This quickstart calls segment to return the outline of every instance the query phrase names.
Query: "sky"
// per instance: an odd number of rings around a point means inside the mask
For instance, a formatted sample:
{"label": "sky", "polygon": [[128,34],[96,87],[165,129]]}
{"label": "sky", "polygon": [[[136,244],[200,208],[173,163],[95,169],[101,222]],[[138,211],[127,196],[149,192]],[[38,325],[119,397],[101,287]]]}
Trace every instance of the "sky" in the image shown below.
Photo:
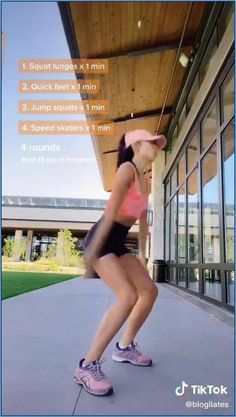
{"label": "sky", "polygon": [[[75,79],[75,74],[24,74],[18,73],[18,60],[26,58],[38,59],[43,58],[70,59],[70,55],[58,8],[57,2],[9,2],[2,4],[2,29],[5,35],[4,58],[2,73],[2,92],[3,96],[2,125],[3,132],[2,139],[2,168],[3,172],[2,189],[2,195],[14,195],[33,196],[79,198],[95,198],[108,199],[110,194],[104,191],[97,163],[90,136],[76,135],[50,135],[46,136],[30,135],[32,136],[18,134],[18,121],[23,120],[85,120],[84,115],[25,115],[18,113],[18,100],[23,99],[80,99],[80,95],[58,94],[53,95],[41,94],[18,94],[18,83],[20,79]],[[62,156],[84,159],[80,162],[64,164],[56,163],[24,163],[21,158],[34,156],[55,157]],[[24,151],[24,145],[46,145],[48,144],[60,146],[60,152],[34,152]],[[209,182],[206,196],[210,202],[217,202],[217,194],[213,185]],[[228,161],[227,174],[226,179],[233,177],[234,169],[231,156]],[[233,193],[229,192],[228,197],[229,203],[233,198]]]}
{"label": "sky", "polygon": [[[18,81],[25,79],[75,79],[75,74],[24,74],[18,73],[18,60],[23,59],[38,59],[43,58],[70,59],[70,55],[58,8],[57,2],[11,2],[2,4],[2,30],[5,36],[4,57],[2,72],[2,92],[3,96],[2,115],[2,171],[3,176],[2,185],[2,195],[40,196],[53,197],[82,198],[95,198],[108,199],[110,194],[104,191],[98,168],[97,163],[90,136],[80,135],[18,135],[18,121],[23,120],[85,120],[85,115],[26,115],[18,113],[18,101],[24,99],[81,99],[80,94],[66,95],[55,94],[54,96],[46,94],[18,94]],[[65,157],[80,158],[81,162],[63,164],[57,163],[22,162],[22,158],[30,158],[41,156],[48,158]],[[60,146],[60,152],[28,151],[28,145],[48,145],[48,144]]]}

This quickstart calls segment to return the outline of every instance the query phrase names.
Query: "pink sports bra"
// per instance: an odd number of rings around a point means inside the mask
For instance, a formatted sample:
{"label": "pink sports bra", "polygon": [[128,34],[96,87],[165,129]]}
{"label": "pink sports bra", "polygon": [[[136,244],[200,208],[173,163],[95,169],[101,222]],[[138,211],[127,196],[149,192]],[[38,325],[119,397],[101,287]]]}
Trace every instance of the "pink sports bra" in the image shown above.
{"label": "pink sports bra", "polygon": [[[138,179],[138,175],[136,166],[131,162],[132,164],[135,168],[135,179],[134,183],[130,186],[126,195],[119,210],[119,215],[124,216],[128,216],[133,217],[137,219],[139,219],[144,211],[147,209],[148,205],[148,194],[143,194],[141,193]],[[109,200],[106,208],[105,211],[109,211],[110,207],[109,202]]]}

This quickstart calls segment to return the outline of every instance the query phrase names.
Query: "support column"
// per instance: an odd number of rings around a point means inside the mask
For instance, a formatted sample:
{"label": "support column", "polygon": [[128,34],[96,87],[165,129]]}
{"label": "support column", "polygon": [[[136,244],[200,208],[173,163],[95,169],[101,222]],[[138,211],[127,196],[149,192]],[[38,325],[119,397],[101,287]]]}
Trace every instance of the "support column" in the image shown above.
{"label": "support column", "polygon": [[27,233],[27,241],[25,261],[30,262],[31,258],[32,241],[33,239],[33,232],[32,230],[28,230]]}
{"label": "support column", "polygon": [[[14,241],[17,242],[18,242],[22,239],[23,235],[23,231],[19,229],[20,230],[15,230],[15,236]],[[15,249],[13,255],[13,257],[15,261],[19,261],[20,257],[19,252],[19,250]]]}
{"label": "support column", "polygon": [[164,260],[164,186],[162,183],[162,173],[164,169],[165,163],[165,151],[160,151],[152,166],[152,192],[151,205],[153,213],[153,223],[151,227],[151,245],[150,256],[148,266],[149,272],[152,278],[152,264],[155,259]]}

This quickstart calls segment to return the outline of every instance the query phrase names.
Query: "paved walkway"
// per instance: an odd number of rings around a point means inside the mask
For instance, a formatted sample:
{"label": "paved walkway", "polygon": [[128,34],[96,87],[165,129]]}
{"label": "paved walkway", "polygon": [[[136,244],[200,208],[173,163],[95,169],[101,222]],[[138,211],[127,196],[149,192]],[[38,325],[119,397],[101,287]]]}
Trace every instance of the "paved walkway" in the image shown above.
{"label": "paved walkway", "polygon": [[[138,334],[136,339],[143,351],[148,353],[153,359],[154,365],[149,368],[136,367],[131,364],[120,364],[112,361],[111,356],[114,343],[118,339],[121,331],[104,352],[106,361],[103,365],[104,371],[112,381],[114,389],[114,395],[106,397],[97,397],[89,395],[86,391],[74,382],[72,376],[77,362],[86,352],[98,325],[105,311],[114,302],[114,296],[101,280],[77,278],[71,280],[5,300],[2,304],[2,357],[2,378],[3,382],[2,395],[2,415],[9,415],[198,415],[234,415],[233,393],[234,369],[234,331],[232,314],[190,295],[166,283],[158,284],[159,296],[148,319]],[[175,396],[175,388],[180,385],[182,380],[189,385],[223,385],[227,387],[228,395],[194,395],[189,391],[182,397]],[[203,403],[215,402],[229,403],[229,408],[189,408],[184,405],[188,400]]]}

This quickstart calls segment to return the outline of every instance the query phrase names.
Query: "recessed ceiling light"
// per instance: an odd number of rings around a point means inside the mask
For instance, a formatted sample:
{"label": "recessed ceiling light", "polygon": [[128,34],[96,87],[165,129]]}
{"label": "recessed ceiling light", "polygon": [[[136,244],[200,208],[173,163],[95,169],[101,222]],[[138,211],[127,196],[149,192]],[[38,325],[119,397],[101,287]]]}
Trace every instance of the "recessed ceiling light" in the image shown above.
{"label": "recessed ceiling light", "polygon": [[189,59],[188,58],[184,53],[181,53],[179,59],[179,61],[183,67],[187,67]]}
{"label": "recessed ceiling light", "polygon": [[140,19],[138,22],[138,28],[142,28],[142,21]]}

